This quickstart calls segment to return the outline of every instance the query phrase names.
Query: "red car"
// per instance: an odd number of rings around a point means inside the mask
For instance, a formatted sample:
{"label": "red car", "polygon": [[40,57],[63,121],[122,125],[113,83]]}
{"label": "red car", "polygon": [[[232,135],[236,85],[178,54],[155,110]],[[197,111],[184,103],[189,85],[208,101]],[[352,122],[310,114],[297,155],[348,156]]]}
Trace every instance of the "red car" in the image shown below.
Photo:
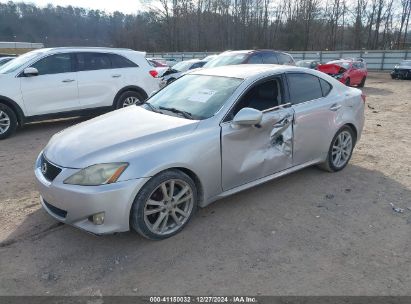
{"label": "red car", "polygon": [[365,63],[361,61],[345,60],[336,60],[323,64],[319,65],[317,69],[335,78],[348,86],[358,85],[356,86],[360,87],[364,87],[367,75],[367,68]]}

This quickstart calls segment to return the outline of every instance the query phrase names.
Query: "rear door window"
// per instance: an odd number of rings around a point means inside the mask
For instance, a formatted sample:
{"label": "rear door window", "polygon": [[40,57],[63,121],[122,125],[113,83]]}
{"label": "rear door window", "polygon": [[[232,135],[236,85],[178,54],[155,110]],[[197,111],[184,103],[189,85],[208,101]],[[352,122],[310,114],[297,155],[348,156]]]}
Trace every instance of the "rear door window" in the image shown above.
{"label": "rear door window", "polygon": [[261,64],[262,62],[262,58],[261,54],[254,54],[249,58],[247,63],[250,64]]}
{"label": "rear door window", "polygon": [[109,55],[110,54],[102,53],[96,53],[88,52],[86,53],[77,53],[77,67],[78,71],[87,71],[98,70],[111,69],[112,67],[111,61]]}
{"label": "rear door window", "polygon": [[278,60],[276,54],[272,53],[263,53],[262,55],[263,63],[266,64],[278,64]]}
{"label": "rear door window", "polygon": [[323,94],[319,78],[313,75],[304,73],[287,73],[287,79],[291,101],[294,104],[296,104],[316,99],[323,97]]}

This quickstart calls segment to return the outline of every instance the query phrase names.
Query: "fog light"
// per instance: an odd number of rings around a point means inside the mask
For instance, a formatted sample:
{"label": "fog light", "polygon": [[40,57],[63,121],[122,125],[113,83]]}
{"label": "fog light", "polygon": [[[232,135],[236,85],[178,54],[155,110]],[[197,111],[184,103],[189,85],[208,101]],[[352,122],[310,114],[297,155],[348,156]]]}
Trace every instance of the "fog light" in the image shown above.
{"label": "fog light", "polygon": [[104,222],[105,213],[103,212],[93,215],[92,219],[93,223],[93,224],[98,225],[102,225]]}

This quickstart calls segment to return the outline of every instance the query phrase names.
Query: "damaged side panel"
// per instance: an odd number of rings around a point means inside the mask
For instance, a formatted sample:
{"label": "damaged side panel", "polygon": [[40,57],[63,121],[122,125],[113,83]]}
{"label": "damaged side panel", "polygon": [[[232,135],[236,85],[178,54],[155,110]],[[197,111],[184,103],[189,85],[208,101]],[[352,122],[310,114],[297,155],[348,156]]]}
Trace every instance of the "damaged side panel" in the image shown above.
{"label": "damaged side panel", "polygon": [[251,126],[234,127],[229,123],[222,124],[221,135],[222,173],[222,186],[224,191],[228,190],[288,168],[292,166],[293,136],[293,121],[294,113],[292,108],[281,108],[270,112],[264,113],[262,122],[259,127]]}

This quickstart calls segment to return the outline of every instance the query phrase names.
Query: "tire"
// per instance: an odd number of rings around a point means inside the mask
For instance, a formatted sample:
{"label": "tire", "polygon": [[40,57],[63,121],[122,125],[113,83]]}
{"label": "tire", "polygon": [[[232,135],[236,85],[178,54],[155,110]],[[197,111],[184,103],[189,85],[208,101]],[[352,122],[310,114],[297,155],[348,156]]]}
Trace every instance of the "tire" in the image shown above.
{"label": "tire", "polygon": [[350,86],[350,78],[347,78],[345,81],[345,85],[348,86]]}
{"label": "tire", "polygon": [[9,137],[16,131],[18,124],[17,117],[15,113],[11,108],[6,105],[2,104],[0,104],[0,140],[5,139]]}
{"label": "tire", "polygon": [[167,80],[167,85],[168,85],[176,80],[175,78],[171,78]]}
{"label": "tire", "polygon": [[[332,141],[328,152],[326,161],[318,166],[325,171],[332,172],[336,172],[340,171],[346,167],[349,162],[351,158],[354,146],[355,146],[356,140],[355,134],[351,127],[347,126],[344,126],[337,132]],[[351,138],[351,147],[347,147],[345,151],[350,152],[348,156],[344,154],[346,158],[342,164],[338,165],[336,161],[333,157],[333,151],[338,143],[337,141],[342,138],[338,136],[342,134],[347,135],[348,133]]]}
{"label": "tire", "polygon": [[115,104],[115,108],[118,109],[133,105],[139,105],[143,103],[145,99],[141,94],[135,91],[126,91],[119,96]]}
{"label": "tire", "polygon": [[365,86],[366,77],[363,77],[359,85],[357,86],[360,87],[361,87],[361,88]]}
{"label": "tire", "polygon": [[[132,205],[130,216],[130,224],[133,229],[144,237],[153,240],[161,240],[172,236],[180,232],[188,223],[197,209],[198,196],[196,186],[192,179],[187,175],[179,170],[167,170],[156,175],[149,180],[138,193]],[[170,200],[170,193],[172,187],[175,191]],[[165,186],[167,197],[164,195],[163,186]],[[176,201],[174,199],[180,195],[183,196]],[[181,213],[176,211],[178,209],[184,212],[185,216]],[[181,222],[178,225],[175,217]],[[174,186],[170,185],[174,181]],[[183,189],[187,189],[185,193]]]}

